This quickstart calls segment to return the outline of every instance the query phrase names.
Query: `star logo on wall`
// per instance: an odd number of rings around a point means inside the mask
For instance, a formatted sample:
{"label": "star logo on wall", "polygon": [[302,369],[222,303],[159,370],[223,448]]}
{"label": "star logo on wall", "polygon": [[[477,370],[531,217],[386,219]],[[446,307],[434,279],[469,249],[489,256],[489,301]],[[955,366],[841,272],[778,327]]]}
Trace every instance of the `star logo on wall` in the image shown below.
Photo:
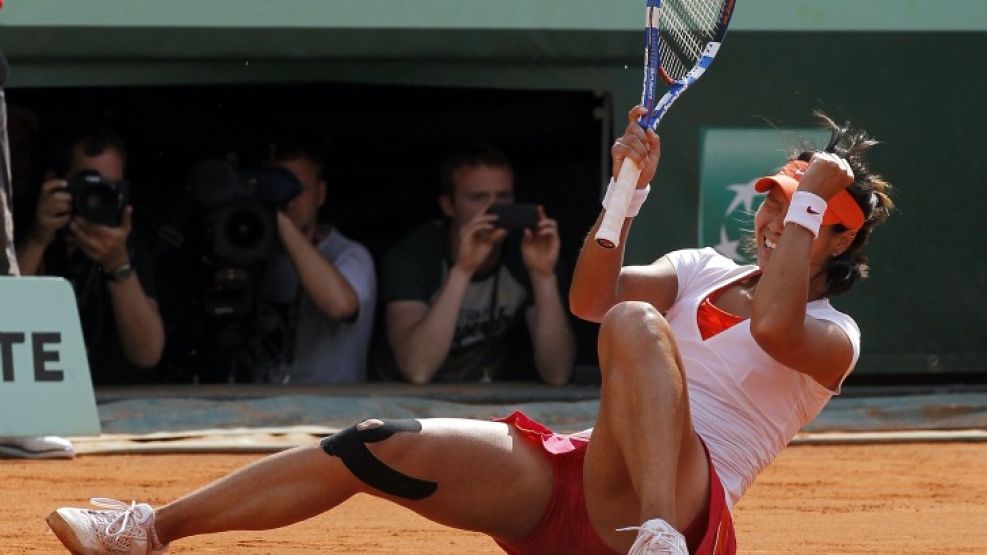
{"label": "star logo on wall", "polygon": [[[724,213],[723,220],[719,227],[719,243],[713,246],[716,251],[738,262],[747,262],[747,256],[739,250],[743,230],[739,228],[740,222],[746,222],[755,209],[755,202],[761,195],[755,188],[756,179],[743,183],[738,183],[725,186],[725,190],[731,191],[733,196]],[[731,234],[739,238],[734,240],[730,238]],[[737,211],[741,212],[738,218]]]}
{"label": "star logo on wall", "polygon": [[720,229],[720,240],[718,244],[713,247],[719,253],[736,261],[742,260],[743,258],[737,250],[740,242],[739,240],[730,240],[727,234],[726,226],[724,224]]}
{"label": "star logo on wall", "polygon": [[752,203],[756,195],[761,194],[756,191],[755,186],[756,180],[752,180],[745,184],[735,184],[726,186],[727,189],[734,192],[734,197],[724,213],[726,217],[737,208],[740,204],[744,205],[745,213],[752,213]]}

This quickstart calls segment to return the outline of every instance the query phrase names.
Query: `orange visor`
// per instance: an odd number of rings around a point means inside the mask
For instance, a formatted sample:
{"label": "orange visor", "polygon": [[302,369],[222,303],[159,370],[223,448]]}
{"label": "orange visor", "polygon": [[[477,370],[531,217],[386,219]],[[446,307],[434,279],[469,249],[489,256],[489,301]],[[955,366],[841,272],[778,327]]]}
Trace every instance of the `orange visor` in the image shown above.
{"label": "orange visor", "polygon": [[[850,229],[859,230],[863,225],[865,218],[863,211],[848,191],[844,189],[829,200],[822,224],[829,225],[839,223]],[[789,201],[797,189],[799,181],[809,165],[807,161],[791,160],[776,175],[763,177],[757,180],[755,184],[756,191],[763,193],[769,192],[775,186],[780,187]]]}

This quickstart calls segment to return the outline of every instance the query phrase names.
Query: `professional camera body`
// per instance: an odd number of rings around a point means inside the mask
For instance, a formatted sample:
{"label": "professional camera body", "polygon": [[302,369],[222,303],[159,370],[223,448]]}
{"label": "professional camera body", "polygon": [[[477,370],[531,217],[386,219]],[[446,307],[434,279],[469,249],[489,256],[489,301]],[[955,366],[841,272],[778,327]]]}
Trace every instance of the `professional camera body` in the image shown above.
{"label": "professional camera body", "polygon": [[112,227],[119,227],[122,222],[123,212],[129,201],[129,183],[125,180],[113,182],[104,178],[97,172],[93,170],[83,170],[68,180],[66,190],[72,197],[72,205],[74,214],[90,222]]}
{"label": "professional camera body", "polygon": [[195,203],[203,214],[207,240],[211,242],[211,253],[217,262],[241,266],[264,260],[270,256],[277,244],[277,233],[275,212],[300,193],[302,186],[292,173],[282,168],[277,167],[236,172],[229,163],[219,160],[209,160],[199,164],[193,171],[190,180],[190,191]]}
{"label": "professional camera body", "polygon": [[253,382],[262,379],[257,361],[267,362],[280,356],[279,347],[266,344],[285,324],[285,309],[267,304],[260,289],[266,265],[280,251],[276,212],[301,192],[302,186],[291,172],[278,167],[239,171],[223,160],[208,160],[198,164],[190,174],[187,200],[174,221],[159,232],[159,240],[175,248],[167,249],[180,254],[165,262],[165,266],[179,266],[183,282],[168,285],[183,291],[175,300],[177,305],[163,310],[170,313],[179,312],[174,318],[179,337],[177,360],[181,372],[192,372],[193,380],[205,382]]}

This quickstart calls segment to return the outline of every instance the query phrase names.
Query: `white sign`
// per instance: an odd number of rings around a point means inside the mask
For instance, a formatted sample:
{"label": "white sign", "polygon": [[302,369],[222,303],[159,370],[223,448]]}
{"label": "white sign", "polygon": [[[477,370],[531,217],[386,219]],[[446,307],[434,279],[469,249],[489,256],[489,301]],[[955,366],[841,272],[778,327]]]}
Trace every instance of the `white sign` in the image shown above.
{"label": "white sign", "polygon": [[40,277],[0,277],[0,436],[81,435],[99,435],[100,428],[88,363],[73,289],[68,282],[60,278]]}

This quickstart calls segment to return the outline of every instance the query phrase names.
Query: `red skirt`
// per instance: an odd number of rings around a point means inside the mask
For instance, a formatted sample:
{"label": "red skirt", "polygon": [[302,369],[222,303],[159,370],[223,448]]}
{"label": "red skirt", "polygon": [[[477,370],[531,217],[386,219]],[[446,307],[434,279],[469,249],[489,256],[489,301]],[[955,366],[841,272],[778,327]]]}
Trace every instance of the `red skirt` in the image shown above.
{"label": "red skirt", "polygon": [[[528,440],[541,447],[552,463],[554,479],[553,491],[547,507],[538,525],[527,537],[513,543],[497,542],[509,555],[552,555],[556,554],[619,555],[605,544],[593,528],[587,512],[583,480],[583,462],[589,441],[588,437],[557,434],[520,412],[515,412],[508,417],[494,419],[514,426]],[[736,542],[732,519],[726,504],[723,487],[710,461],[709,465],[710,485],[707,513],[699,516],[683,531],[691,554],[698,555],[732,555],[736,553]]]}

